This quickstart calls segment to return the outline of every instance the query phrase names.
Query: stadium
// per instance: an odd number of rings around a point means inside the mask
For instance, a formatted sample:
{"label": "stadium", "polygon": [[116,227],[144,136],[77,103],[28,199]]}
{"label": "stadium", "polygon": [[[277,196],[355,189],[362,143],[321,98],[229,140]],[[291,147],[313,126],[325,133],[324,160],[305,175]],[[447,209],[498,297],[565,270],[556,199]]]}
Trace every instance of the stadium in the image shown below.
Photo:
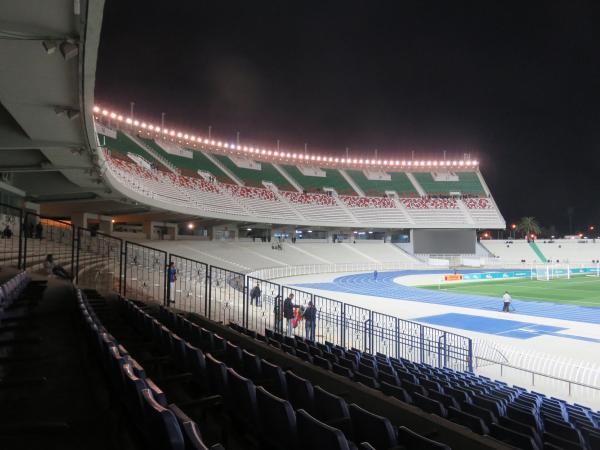
{"label": "stadium", "polygon": [[211,128],[177,125],[126,102],[116,105],[95,96],[98,49],[102,39],[104,1],[24,1],[1,4],[0,83],[0,317],[0,396],[4,409],[0,429],[0,448],[231,449],[600,449],[600,241],[583,235],[559,237],[514,236],[484,178],[486,164],[467,152],[455,157],[382,157],[273,145],[212,133]]}

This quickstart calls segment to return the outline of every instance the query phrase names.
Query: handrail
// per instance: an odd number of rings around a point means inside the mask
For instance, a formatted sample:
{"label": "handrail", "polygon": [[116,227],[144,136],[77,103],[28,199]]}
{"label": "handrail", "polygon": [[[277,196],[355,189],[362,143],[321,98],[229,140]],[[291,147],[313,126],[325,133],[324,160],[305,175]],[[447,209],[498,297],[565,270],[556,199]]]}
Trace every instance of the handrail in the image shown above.
{"label": "handrail", "polygon": [[532,386],[535,386],[535,376],[542,377],[561,382],[568,383],[568,395],[570,396],[572,392],[572,387],[573,385],[589,389],[592,389],[600,392],[600,386],[594,386],[579,382],[551,375],[512,365],[507,363],[491,360],[490,359],[474,355],[474,360],[480,360],[499,365],[500,367],[500,375],[503,376],[503,368],[505,367],[517,370],[528,373],[532,375]]}

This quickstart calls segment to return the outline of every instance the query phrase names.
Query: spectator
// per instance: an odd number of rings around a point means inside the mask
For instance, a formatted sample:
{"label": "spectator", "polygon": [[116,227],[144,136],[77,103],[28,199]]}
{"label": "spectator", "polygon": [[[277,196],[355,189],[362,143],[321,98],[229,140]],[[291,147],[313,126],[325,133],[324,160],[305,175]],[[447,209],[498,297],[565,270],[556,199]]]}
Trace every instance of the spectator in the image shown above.
{"label": "spectator", "polygon": [[250,293],[250,302],[251,306],[254,302],[259,308],[261,306],[261,302],[260,300],[261,294],[261,290],[258,283],[256,283],[256,284]]}
{"label": "spectator", "polygon": [[2,238],[8,239],[12,238],[13,233],[8,223],[2,233]]}
{"label": "spectator", "polygon": [[169,282],[169,302],[171,303],[175,303],[175,282],[177,279],[177,275],[176,277],[177,270],[175,267],[174,262],[170,262],[168,267],[167,270],[167,274]]}
{"label": "spectator", "polygon": [[305,328],[305,337],[313,342],[315,339],[316,317],[316,309],[312,301],[309,301],[308,306],[304,312]]}
{"label": "spectator", "polygon": [[63,267],[59,265],[54,262],[52,254],[48,254],[45,261],[44,260],[43,266],[48,275],[54,275],[58,277],[63,279],[72,280],[72,275],[66,271]]}
{"label": "spectator", "polygon": [[42,239],[43,231],[43,227],[41,223],[42,222],[38,222],[35,227],[35,238],[40,240]]}
{"label": "spectator", "polygon": [[298,306],[293,303],[294,294],[290,293],[283,303],[283,318],[286,319],[286,333],[289,337],[293,335],[293,329],[292,320],[294,317],[294,308]]}

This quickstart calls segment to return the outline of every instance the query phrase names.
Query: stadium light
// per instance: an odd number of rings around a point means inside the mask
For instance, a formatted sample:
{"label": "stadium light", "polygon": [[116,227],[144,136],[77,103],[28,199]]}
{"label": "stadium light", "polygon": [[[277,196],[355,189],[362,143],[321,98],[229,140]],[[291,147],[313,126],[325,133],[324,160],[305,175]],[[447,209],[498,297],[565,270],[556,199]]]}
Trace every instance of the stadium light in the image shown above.
{"label": "stadium light", "polygon": [[190,229],[190,230],[194,228],[194,224],[193,223],[189,223],[188,225],[188,229]]}
{"label": "stadium light", "polygon": [[[386,166],[418,167],[422,168],[429,167],[475,167],[480,163],[476,160],[465,159],[457,160],[387,160],[364,158],[345,158],[322,155],[306,155],[302,153],[294,153],[282,151],[277,146],[277,151],[261,148],[257,148],[245,146],[240,146],[239,143],[231,143],[200,138],[193,135],[172,129],[163,129],[161,134],[178,138],[226,149],[230,150],[254,153],[260,155],[272,156],[278,160],[285,158],[290,159],[297,159],[322,163],[328,163],[357,164],[369,167]],[[121,115],[116,112],[104,109],[97,105],[93,106],[93,112],[119,121],[123,121],[130,125],[141,126],[144,130],[148,129],[156,133],[160,133],[162,128],[143,122],[139,122],[131,117]],[[77,114],[73,114],[71,118],[75,118]]]}

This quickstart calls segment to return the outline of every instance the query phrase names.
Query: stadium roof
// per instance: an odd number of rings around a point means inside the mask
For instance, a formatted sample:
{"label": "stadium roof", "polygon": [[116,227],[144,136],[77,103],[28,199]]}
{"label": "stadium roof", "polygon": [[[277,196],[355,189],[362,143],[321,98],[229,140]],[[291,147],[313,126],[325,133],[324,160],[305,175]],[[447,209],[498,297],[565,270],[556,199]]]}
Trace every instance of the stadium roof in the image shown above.
{"label": "stadium roof", "polygon": [[[0,187],[36,203],[76,201],[73,206],[86,200],[86,211],[106,212],[124,208],[119,203],[101,198],[111,196],[94,167],[94,157],[89,143],[95,141],[91,112],[93,104],[97,54],[100,37],[104,1],[70,0],[44,0],[43,15],[37,0],[20,0],[0,3],[0,126],[0,172],[3,176]],[[69,203],[63,203],[63,214],[69,213]],[[99,202],[91,207],[90,201]]]}

